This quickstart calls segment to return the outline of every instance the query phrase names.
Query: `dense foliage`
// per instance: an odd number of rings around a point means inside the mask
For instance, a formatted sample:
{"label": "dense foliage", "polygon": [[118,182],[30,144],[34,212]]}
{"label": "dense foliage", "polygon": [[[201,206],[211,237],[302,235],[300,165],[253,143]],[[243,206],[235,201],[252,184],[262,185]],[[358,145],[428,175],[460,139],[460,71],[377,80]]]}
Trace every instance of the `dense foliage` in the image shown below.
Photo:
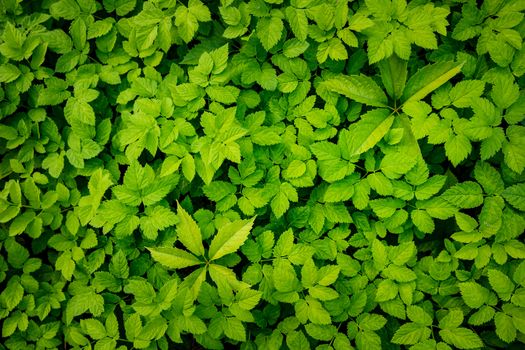
{"label": "dense foliage", "polygon": [[243,0],[0,0],[0,349],[308,349],[523,349],[525,345],[525,45],[525,0]]}

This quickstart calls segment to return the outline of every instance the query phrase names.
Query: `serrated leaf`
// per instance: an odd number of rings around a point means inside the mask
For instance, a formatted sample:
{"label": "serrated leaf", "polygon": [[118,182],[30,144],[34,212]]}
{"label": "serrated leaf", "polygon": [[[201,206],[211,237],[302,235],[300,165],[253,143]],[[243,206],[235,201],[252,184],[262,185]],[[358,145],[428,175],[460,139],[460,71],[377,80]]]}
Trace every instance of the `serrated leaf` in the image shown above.
{"label": "serrated leaf", "polygon": [[228,224],[220,228],[217,234],[212,241],[208,253],[210,260],[215,260],[225,255],[233,253],[237,251],[247,239],[251,229],[252,229],[255,217],[249,220],[238,220]]}
{"label": "serrated leaf", "polygon": [[454,346],[460,349],[472,349],[479,348],[483,347],[483,343],[479,336],[471,330],[466,328],[456,328],[452,329],[448,329],[440,330],[439,333],[445,342]]}
{"label": "serrated leaf", "polygon": [[475,282],[465,282],[459,284],[460,291],[465,304],[472,308],[479,308],[487,302],[489,297],[489,291],[484,287]]}
{"label": "serrated leaf", "polygon": [[415,344],[428,338],[431,332],[430,329],[421,324],[415,323],[410,322],[402,325],[397,329],[391,341],[396,344],[401,344],[410,345]]}
{"label": "serrated leaf", "polygon": [[268,51],[274,47],[281,38],[282,32],[284,27],[282,19],[277,17],[272,16],[268,17],[262,18],[258,21],[256,29],[257,36],[261,42],[265,50]]}
{"label": "serrated leaf", "polygon": [[412,101],[419,101],[444,84],[460,72],[463,64],[459,64],[454,62],[440,62],[426,66],[420,70],[409,79],[403,92],[402,100],[405,104]]}
{"label": "serrated leaf", "polygon": [[180,219],[180,221],[177,227],[177,238],[189,251],[198,256],[204,256],[204,248],[202,242],[202,237],[200,229],[197,224],[189,214],[185,210],[179,203],[177,213]]}
{"label": "serrated leaf", "polygon": [[510,316],[502,312],[497,312],[494,317],[494,321],[496,328],[496,333],[498,337],[502,340],[507,343],[512,343],[515,339],[517,334],[516,329]]}
{"label": "serrated leaf", "polygon": [[371,78],[361,75],[356,75],[348,76],[340,75],[322,82],[323,87],[328,90],[342,95],[350,99],[370,106],[385,107],[387,103],[387,97],[379,86]]}
{"label": "serrated leaf", "polygon": [[488,269],[488,276],[489,282],[492,288],[499,296],[502,300],[507,301],[509,300],[512,293],[514,289],[514,284],[507,275],[500,271],[495,269]]}
{"label": "serrated leaf", "polygon": [[342,151],[347,154],[347,157],[351,157],[362,154],[377,144],[386,134],[389,130],[394,120],[394,116],[386,109],[377,109],[369,112],[362,116],[358,122],[351,125],[347,133],[341,136],[339,141],[344,148]]}
{"label": "serrated leaf", "polygon": [[481,187],[476,183],[471,181],[467,181],[462,183],[457,184],[444,192],[442,196],[446,201],[459,207],[468,209],[473,208],[480,206],[483,202],[483,193]]}
{"label": "serrated leaf", "polygon": [[198,265],[203,262],[193,255],[183,250],[177,248],[163,247],[158,247],[156,248],[147,248],[150,252],[154,260],[167,267],[174,269],[179,269],[183,268]]}

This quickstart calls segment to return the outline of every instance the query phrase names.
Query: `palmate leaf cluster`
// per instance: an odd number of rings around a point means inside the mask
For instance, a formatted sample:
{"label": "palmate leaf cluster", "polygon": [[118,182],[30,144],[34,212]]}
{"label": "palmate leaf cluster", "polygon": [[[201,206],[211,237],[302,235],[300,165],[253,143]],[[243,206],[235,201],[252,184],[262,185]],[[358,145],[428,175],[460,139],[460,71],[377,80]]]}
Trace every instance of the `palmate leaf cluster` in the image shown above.
{"label": "palmate leaf cluster", "polygon": [[276,349],[363,350],[396,349],[422,350],[523,348],[525,343],[525,91],[524,0],[146,0],[0,0],[0,349]]}

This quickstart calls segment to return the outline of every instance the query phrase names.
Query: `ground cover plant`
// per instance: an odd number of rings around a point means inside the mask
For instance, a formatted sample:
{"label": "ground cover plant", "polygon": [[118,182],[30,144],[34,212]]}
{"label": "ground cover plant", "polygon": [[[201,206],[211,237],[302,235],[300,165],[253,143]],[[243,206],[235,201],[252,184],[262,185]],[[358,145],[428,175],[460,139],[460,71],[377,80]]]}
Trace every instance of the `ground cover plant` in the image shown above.
{"label": "ground cover plant", "polygon": [[525,46],[525,0],[359,0],[40,0],[0,0],[0,349],[318,349],[322,350],[437,349],[523,349],[525,345],[525,123]]}

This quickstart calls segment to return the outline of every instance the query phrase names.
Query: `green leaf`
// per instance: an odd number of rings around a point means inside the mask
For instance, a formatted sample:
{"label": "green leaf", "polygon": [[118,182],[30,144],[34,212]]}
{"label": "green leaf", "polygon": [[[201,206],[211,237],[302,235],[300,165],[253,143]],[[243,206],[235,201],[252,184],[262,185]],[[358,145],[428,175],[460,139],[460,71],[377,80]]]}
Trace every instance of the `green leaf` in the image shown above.
{"label": "green leaf", "polygon": [[479,336],[471,330],[466,328],[456,328],[452,329],[448,329],[440,330],[439,333],[445,342],[454,346],[460,349],[470,349],[481,348],[483,347],[483,343]]}
{"label": "green leaf", "polygon": [[5,64],[0,65],[0,83],[9,83],[15,80],[21,75],[21,72],[15,65],[7,63]]}
{"label": "green leaf", "polygon": [[452,163],[455,167],[456,166],[466,159],[469,154],[471,153],[472,149],[471,143],[467,137],[463,135],[451,135],[445,143],[445,150],[447,157]]}
{"label": "green leaf", "polygon": [[452,104],[457,107],[462,108],[468,107],[476,102],[476,98],[480,97],[483,92],[484,88],[484,82],[477,80],[464,80],[455,85],[450,91],[449,94]]}
{"label": "green leaf", "polygon": [[525,211],[525,183],[521,183],[509,187],[505,189],[502,193],[503,198],[514,207],[522,211]]}
{"label": "green leaf", "polygon": [[430,198],[440,191],[440,190],[444,185],[447,179],[445,176],[437,175],[430,178],[423,184],[417,186],[415,191],[415,195],[418,200],[424,200]]}
{"label": "green leaf", "polygon": [[490,285],[492,288],[498,295],[502,300],[507,301],[510,299],[511,294],[514,290],[514,284],[507,275],[500,271],[495,269],[488,269],[488,277]]}
{"label": "green leaf", "polygon": [[211,15],[210,11],[207,6],[206,6],[199,0],[189,0],[188,5],[189,12],[193,14],[197,19],[198,21],[203,22],[211,21]]}
{"label": "green leaf", "polygon": [[184,6],[178,6],[175,15],[175,24],[179,30],[179,34],[186,43],[190,42],[193,38],[198,28],[198,19],[189,9]]}
{"label": "green leaf", "polygon": [[418,323],[428,327],[432,326],[432,318],[422,307],[415,305],[411,305],[407,307],[407,315],[410,320],[416,323]]}
{"label": "green leaf", "polygon": [[80,9],[76,1],[72,0],[61,0],[54,3],[49,8],[51,15],[57,18],[63,18],[68,20],[72,20],[76,18],[80,15]]}
{"label": "green leaf", "polygon": [[500,174],[496,169],[486,162],[477,162],[474,171],[474,176],[477,182],[483,187],[484,191],[488,194],[500,194],[504,189],[504,184]]}
{"label": "green leaf", "polygon": [[383,270],[387,264],[388,262],[388,253],[386,247],[378,239],[374,239],[372,242],[371,249],[374,265],[378,270]]}
{"label": "green leaf", "polygon": [[274,47],[281,38],[284,27],[282,19],[278,17],[271,16],[262,18],[257,22],[256,30],[257,36],[266,51],[268,51]]}
{"label": "green leaf", "polygon": [[202,242],[202,237],[200,228],[190,215],[185,211],[183,207],[179,204],[177,209],[177,213],[180,219],[180,221],[177,226],[177,239],[191,252],[197,256],[204,256],[204,248]]}
{"label": "green leaf", "polygon": [[240,307],[246,310],[250,310],[257,306],[261,297],[261,293],[258,291],[251,289],[247,288],[239,291],[236,295],[236,299],[239,304]]}
{"label": "green leaf", "polygon": [[380,107],[385,107],[388,101],[386,96],[382,90],[375,81],[368,77],[363,75],[353,75],[349,76],[341,75],[326,80],[321,83],[321,86],[329,91],[337,93],[357,102],[367,104],[365,105]]}
{"label": "green leaf", "polygon": [[308,340],[302,331],[293,331],[288,333],[286,339],[286,343],[290,349],[305,350],[311,349],[310,348],[310,344]]}
{"label": "green leaf", "polygon": [[406,267],[393,265],[391,263],[383,272],[386,277],[390,278],[396,281],[397,282],[410,282],[415,280],[417,276],[416,275],[412,270]]}
{"label": "green leaf", "polygon": [[385,279],[380,282],[377,289],[375,299],[376,302],[382,302],[394,299],[397,296],[398,292],[398,287],[396,283],[389,279]]}
{"label": "green leaf", "polygon": [[465,181],[465,182],[457,184],[449,189],[443,193],[442,197],[448,202],[455,205],[460,208],[468,209],[473,208],[480,206],[483,202],[483,193],[481,188],[476,182],[470,181]]}
{"label": "green leaf", "polygon": [[430,233],[434,232],[435,226],[434,222],[431,216],[427,211],[421,210],[414,210],[410,213],[414,224],[417,228],[418,229],[422,232],[430,234]]}
{"label": "green leaf", "polygon": [[112,258],[110,263],[109,270],[114,276],[119,278],[126,279],[129,277],[129,270],[128,261],[125,254],[122,250],[119,250],[118,252],[114,254]]}
{"label": "green leaf", "polygon": [[226,318],[226,323],[224,329],[225,334],[231,339],[242,342],[246,341],[246,332],[244,327],[242,323],[239,319],[231,317],[227,317],[229,318]]}
{"label": "green leaf", "polygon": [[395,54],[387,59],[383,60],[378,63],[378,66],[380,70],[382,82],[385,87],[388,94],[393,100],[398,100],[402,95],[403,91],[405,87],[407,76],[407,61],[400,58]]}
{"label": "green leaf", "polygon": [[366,330],[364,331],[359,331],[356,336],[356,342],[357,348],[361,350],[362,349],[378,350],[382,349],[381,343],[381,339],[377,333],[370,331]]}
{"label": "green leaf", "polygon": [[428,339],[431,333],[430,329],[419,323],[414,323],[410,322],[402,325],[397,330],[392,338],[392,342],[396,344],[402,344],[409,345],[416,344],[424,340]]}
{"label": "green leaf", "polygon": [[460,291],[465,304],[472,308],[479,308],[487,302],[489,297],[489,290],[475,282],[465,282],[459,284]]}
{"label": "green leaf", "polygon": [[210,260],[215,260],[225,255],[233,253],[237,251],[241,247],[248,237],[253,226],[255,217],[249,220],[237,220],[221,227],[216,235],[211,242],[208,254]]}
{"label": "green leaf", "polygon": [[525,127],[517,125],[509,126],[506,132],[509,142],[503,143],[503,151],[505,162],[508,166],[512,170],[517,173],[521,173],[525,168],[525,154],[521,151],[525,145]]}
{"label": "green leaf", "polygon": [[463,313],[461,310],[457,309],[451,309],[445,316],[440,319],[439,324],[439,328],[444,329],[455,329],[460,326],[463,322]]}
{"label": "green leaf", "polygon": [[80,321],[81,328],[92,338],[97,340],[106,337],[106,330],[103,324],[99,321],[95,319],[85,319]]}
{"label": "green leaf", "polygon": [[163,230],[171,226],[175,225],[178,221],[176,215],[167,208],[160,206],[155,206],[153,207],[148,207],[146,211],[147,216],[141,217],[140,222],[140,226],[143,231],[146,238],[154,240],[157,236],[159,230]]}
{"label": "green leaf", "polygon": [[135,8],[136,4],[136,0],[103,0],[104,8],[109,12],[116,11],[117,15],[120,16],[124,16],[130,12]]}
{"label": "green leaf", "polygon": [[463,65],[453,62],[440,62],[426,66],[420,70],[409,79],[403,92],[403,95],[401,101],[405,104],[412,101],[417,101],[421,100],[429,94],[444,84],[459,73]]}
{"label": "green leaf", "polygon": [[322,305],[319,301],[307,296],[306,300],[308,307],[308,317],[310,321],[314,324],[323,325],[327,325],[331,323],[330,315]]}
{"label": "green leaf", "polygon": [[376,145],[386,134],[394,121],[394,117],[387,109],[377,109],[368,112],[362,116],[359,121],[351,125],[346,133],[341,133],[339,141],[342,147],[343,155],[349,158],[362,154]]}
{"label": "green leaf", "polygon": [[496,333],[498,337],[502,340],[507,343],[511,343],[515,340],[517,335],[516,328],[513,323],[512,317],[502,312],[497,312],[494,317],[494,320],[496,328]]}
{"label": "green leaf", "polygon": [[287,6],[285,10],[286,17],[295,36],[295,37],[301,41],[305,41],[307,37],[308,33],[308,21],[305,10],[296,8],[291,6]]}
{"label": "green leaf", "polygon": [[157,248],[147,248],[150,252],[153,259],[163,265],[169,268],[175,269],[179,269],[197,265],[204,263],[193,255],[183,250],[177,248],[163,247],[159,247]]}
{"label": "green leaf", "polygon": [[320,325],[316,324],[308,323],[305,327],[307,333],[313,338],[319,340],[326,341],[330,341],[334,336],[337,332],[337,330],[334,326],[330,325]]}
{"label": "green leaf", "polygon": [[368,314],[368,313],[358,319],[358,323],[359,327],[365,330],[370,331],[375,331],[379,330],[384,327],[387,322],[386,318],[380,315],[376,314]]}

